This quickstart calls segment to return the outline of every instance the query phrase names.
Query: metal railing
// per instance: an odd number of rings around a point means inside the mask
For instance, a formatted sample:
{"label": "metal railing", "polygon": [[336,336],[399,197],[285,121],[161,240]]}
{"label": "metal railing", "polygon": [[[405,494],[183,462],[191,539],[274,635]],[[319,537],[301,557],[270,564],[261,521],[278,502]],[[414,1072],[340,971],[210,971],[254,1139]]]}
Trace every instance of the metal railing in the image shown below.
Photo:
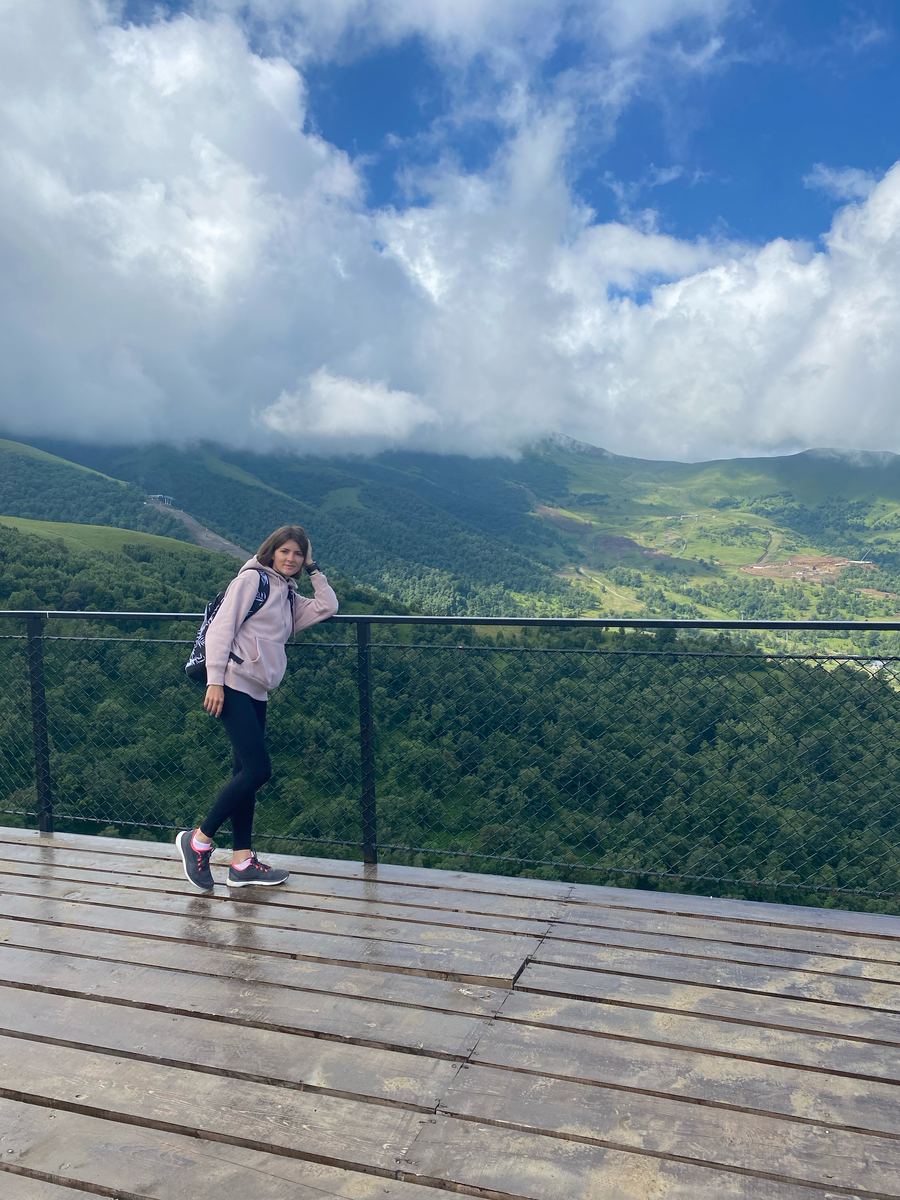
{"label": "metal railing", "polygon": [[[816,646],[822,635],[899,632],[900,622],[707,621],[341,615],[289,644],[286,683],[272,695],[268,728],[276,775],[260,795],[256,827],[271,845],[301,845],[309,852],[448,867],[731,894],[826,902],[830,893],[892,911],[900,898],[900,811],[893,798],[900,761],[900,658],[878,651],[835,653]],[[226,737],[200,708],[201,692],[181,670],[201,614],[4,611],[0,637],[0,723],[5,769],[0,785],[0,815],[40,827],[164,836],[198,821],[221,784],[230,752]],[[753,630],[800,635],[793,651],[746,640]]]}

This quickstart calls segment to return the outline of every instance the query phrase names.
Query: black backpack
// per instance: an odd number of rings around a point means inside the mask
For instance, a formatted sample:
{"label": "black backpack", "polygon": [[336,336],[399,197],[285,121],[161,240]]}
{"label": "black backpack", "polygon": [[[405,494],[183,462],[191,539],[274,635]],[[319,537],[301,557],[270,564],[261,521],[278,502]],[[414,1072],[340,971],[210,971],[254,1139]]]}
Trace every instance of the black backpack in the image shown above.
{"label": "black backpack", "polygon": [[[188,661],[184,668],[185,672],[192,681],[205,685],[207,681],[205,642],[209,626],[223,602],[225,595],[224,591],[217,594],[205,607],[203,620],[197,635]],[[258,567],[259,583],[257,593],[244,621],[260,610],[269,598],[270,590],[270,581],[267,573]],[[293,593],[289,590],[289,601],[293,613]],[[237,656],[232,653],[228,656],[234,661],[242,662]]]}

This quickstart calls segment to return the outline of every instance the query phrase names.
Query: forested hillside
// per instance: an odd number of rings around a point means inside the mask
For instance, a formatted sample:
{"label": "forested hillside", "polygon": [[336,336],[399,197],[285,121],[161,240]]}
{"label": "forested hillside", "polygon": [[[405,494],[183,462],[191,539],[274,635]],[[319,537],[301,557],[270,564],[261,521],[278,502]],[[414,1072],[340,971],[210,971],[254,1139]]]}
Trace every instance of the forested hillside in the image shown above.
{"label": "forested hillside", "polygon": [[[141,504],[139,489],[172,495],[178,505],[218,534],[252,548],[275,526],[293,520],[307,527],[322,564],[424,613],[775,619],[893,619],[900,610],[900,458],[885,454],[847,456],[823,450],[779,458],[692,464],[638,461],[558,438],[509,460],[387,452],[369,460],[268,455],[206,445],[182,451],[163,446],[132,448],[42,442],[43,447],[102,474],[92,474],[28,448],[7,485],[12,512],[58,514],[77,503],[90,521],[116,511],[115,524],[158,531],[168,517]],[[170,523],[178,538],[188,536],[182,526]],[[877,639],[870,644],[885,649],[893,642]]]}
{"label": "forested hillside", "polygon": [[144,503],[144,492],[135,486],[74,465],[14,443],[0,441],[0,514],[45,521],[60,521],[127,528],[187,541],[189,537],[183,525]]}
{"label": "forested hillside", "polygon": [[534,515],[534,485],[542,489],[564,486],[564,472],[538,460],[508,465],[512,479],[473,459],[432,457],[429,477],[410,456],[384,455],[377,460],[326,460],[254,455],[208,447],[191,452],[162,447],[131,449],[44,442],[43,446],[119,478],[141,481],[146,490],[172,495],[178,505],[216,532],[245,545],[258,545],[273,528],[290,521],[307,527],[322,563],[424,612],[482,615],[579,615],[590,599],[586,589],[555,574],[566,558],[560,533]]}
{"label": "forested hillside", "polygon": [[[123,543],[118,551],[95,550],[89,553],[71,550],[61,538],[34,536],[0,525],[0,609],[41,609],[83,611],[201,612],[209,599],[228,584],[241,565],[230,556],[171,541],[168,546],[160,538]],[[404,607],[378,593],[335,574],[329,577],[345,612],[406,612]],[[310,595],[309,582],[304,579],[303,588]]]}

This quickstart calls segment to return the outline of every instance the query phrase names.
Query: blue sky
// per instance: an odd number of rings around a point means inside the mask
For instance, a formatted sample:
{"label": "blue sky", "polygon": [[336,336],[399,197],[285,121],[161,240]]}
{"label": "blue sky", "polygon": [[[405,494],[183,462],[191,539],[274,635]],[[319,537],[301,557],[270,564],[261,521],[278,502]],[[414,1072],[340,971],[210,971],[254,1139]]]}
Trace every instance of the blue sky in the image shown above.
{"label": "blue sky", "polygon": [[5,8],[0,79],[4,279],[0,366],[10,431],[131,440],[215,438],[329,452],[403,446],[478,454],[507,452],[556,431],[624,453],[685,458],[792,451],[809,446],[900,450],[900,127],[900,22],[895,0],[186,0],[11,0]]}
{"label": "blue sky", "polygon": [[[645,82],[619,118],[612,138],[588,111],[570,169],[574,187],[602,220],[614,219],[621,213],[623,191],[632,209],[652,207],[659,213],[660,228],[687,239],[718,229],[759,243],[777,237],[816,239],[830,224],[835,198],[802,182],[817,162],[837,169],[849,165],[880,177],[900,156],[900,48],[896,4],[882,0],[765,0],[738,8],[720,31],[729,43],[723,62],[688,78],[666,69]],[[464,80],[419,36],[396,45],[345,51],[347,59],[316,64],[307,70],[311,120],[327,139],[353,155],[370,159],[364,168],[372,206],[409,203],[399,179],[405,168],[451,149],[468,169],[481,169],[496,150],[503,134],[490,119],[467,121],[451,129],[460,88],[468,97],[493,88],[479,61],[467,64]],[[564,72],[584,61],[584,46],[565,41],[541,67],[542,86],[551,94]],[[701,49],[706,30],[684,29],[688,48]]]}

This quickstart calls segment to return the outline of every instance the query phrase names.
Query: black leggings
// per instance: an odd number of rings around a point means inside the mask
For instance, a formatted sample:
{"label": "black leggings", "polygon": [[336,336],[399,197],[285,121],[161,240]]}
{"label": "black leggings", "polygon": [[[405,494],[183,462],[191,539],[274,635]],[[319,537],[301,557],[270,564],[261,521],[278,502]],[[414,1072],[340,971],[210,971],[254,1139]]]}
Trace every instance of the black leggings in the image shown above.
{"label": "black leggings", "polygon": [[250,850],[256,792],[271,776],[271,765],[264,739],[267,703],[253,698],[226,685],[224,705],[220,718],[229,736],[233,749],[233,776],[221,791],[209,813],[200,826],[200,831],[211,840],[224,822],[230,818],[233,832],[233,850]]}

